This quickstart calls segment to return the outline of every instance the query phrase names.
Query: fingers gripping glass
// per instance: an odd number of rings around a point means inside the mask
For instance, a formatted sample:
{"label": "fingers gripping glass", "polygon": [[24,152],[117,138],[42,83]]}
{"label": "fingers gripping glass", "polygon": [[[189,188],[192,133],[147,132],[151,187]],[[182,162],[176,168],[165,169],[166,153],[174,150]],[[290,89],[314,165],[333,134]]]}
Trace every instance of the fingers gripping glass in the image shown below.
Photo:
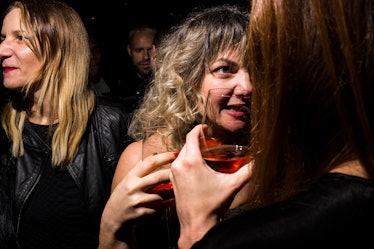
{"label": "fingers gripping glass", "polygon": [[[164,248],[171,249],[177,248],[177,239],[179,235],[179,231],[178,227],[174,224],[177,219],[176,216],[174,194],[171,181],[167,181],[159,184],[151,188],[149,192],[157,194],[161,196],[164,200],[152,203],[150,206],[155,208],[161,212],[166,226],[166,239],[168,244]],[[167,128],[158,126],[156,127],[152,127],[146,130],[146,135],[143,140],[142,151],[142,155],[143,161],[146,157],[169,151],[176,151],[172,148],[171,148],[168,142],[168,136],[166,133]],[[170,167],[170,163],[159,168]]]}

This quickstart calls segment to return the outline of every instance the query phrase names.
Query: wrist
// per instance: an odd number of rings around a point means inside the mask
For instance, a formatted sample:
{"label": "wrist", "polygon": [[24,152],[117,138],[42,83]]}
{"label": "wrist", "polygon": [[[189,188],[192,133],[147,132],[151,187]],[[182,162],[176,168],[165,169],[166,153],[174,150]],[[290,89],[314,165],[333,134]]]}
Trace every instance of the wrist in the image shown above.
{"label": "wrist", "polygon": [[99,245],[98,249],[125,249],[129,248],[127,244],[124,241],[118,240],[116,235],[121,228],[122,224],[116,222],[115,219],[110,219],[111,215],[110,211],[104,209],[104,211],[102,215],[100,226]]}
{"label": "wrist", "polygon": [[178,248],[181,249],[187,249],[191,248],[193,244],[202,239],[209,230],[219,222],[219,217],[215,215],[208,218],[199,222],[198,223],[197,219],[191,219],[195,222],[188,224],[181,224],[180,231],[180,236],[178,242]]}

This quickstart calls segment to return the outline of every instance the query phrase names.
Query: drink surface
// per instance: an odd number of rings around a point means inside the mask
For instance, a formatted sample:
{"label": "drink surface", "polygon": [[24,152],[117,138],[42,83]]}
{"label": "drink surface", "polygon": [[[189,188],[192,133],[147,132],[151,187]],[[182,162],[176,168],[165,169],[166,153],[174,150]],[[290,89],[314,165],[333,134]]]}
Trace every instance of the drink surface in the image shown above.
{"label": "drink surface", "polygon": [[172,184],[170,181],[166,181],[168,182],[161,183],[155,186],[149,190],[149,193],[152,193],[160,195],[163,199],[164,200],[152,202],[150,206],[154,208],[157,208],[164,207],[173,202],[174,200],[174,194]]}
{"label": "drink surface", "polygon": [[202,155],[204,159],[209,166],[216,171],[223,173],[232,173],[236,172],[239,168],[248,163],[252,160],[252,157],[247,146],[233,145],[222,145],[214,147],[207,148],[202,150]]}

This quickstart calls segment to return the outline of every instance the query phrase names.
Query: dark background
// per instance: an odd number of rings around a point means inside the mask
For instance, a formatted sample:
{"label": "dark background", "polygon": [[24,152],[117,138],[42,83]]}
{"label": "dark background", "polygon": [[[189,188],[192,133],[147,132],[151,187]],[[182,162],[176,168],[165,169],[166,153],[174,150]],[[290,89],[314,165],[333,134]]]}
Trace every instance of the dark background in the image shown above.
{"label": "dark background", "polygon": [[[191,11],[205,8],[225,3],[232,4],[237,4],[249,9],[249,0],[186,0],[184,1],[176,0],[83,0],[62,0],[74,8],[80,15],[86,26],[98,33],[103,49],[105,56],[106,72],[114,76],[121,71],[126,70],[126,66],[130,61],[124,48],[127,41],[127,37],[129,29],[138,24],[150,24],[162,32],[166,32],[169,28],[183,20]],[[1,21],[7,6],[14,0],[0,0],[0,5]]]}
{"label": "dark background", "polygon": [[[162,29],[167,28],[184,18],[192,9],[201,8],[227,3],[232,3],[239,4],[243,6],[248,6],[247,0],[187,0],[183,1],[177,0],[171,1],[173,0],[62,0],[70,5],[78,11],[85,23],[95,23],[99,29],[109,31],[119,28],[118,32],[121,34],[123,30],[127,30],[135,24],[144,23],[149,23],[157,28]],[[0,8],[1,15],[6,10],[6,6],[13,0],[0,0]]]}

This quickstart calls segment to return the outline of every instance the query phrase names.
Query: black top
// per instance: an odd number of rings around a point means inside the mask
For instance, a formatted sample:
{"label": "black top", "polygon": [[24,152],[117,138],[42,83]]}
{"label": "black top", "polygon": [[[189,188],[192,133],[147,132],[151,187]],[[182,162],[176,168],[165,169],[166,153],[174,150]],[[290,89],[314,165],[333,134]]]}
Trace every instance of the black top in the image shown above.
{"label": "black top", "polygon": [[134,70],[124,75],[122,75],[120,81],[119,85],[115,91],[114,95],[120,98],[123,102],[126,107],[126,110],[131,113],[132,112],[139,107],[139,105],[143,99],[146,89],[153,78],[153,74],[151,72],[147,78],[141,78],[137,75],[135,70]]}
{"label": "black top", "polygon": [[[90,117],[74,157],[65,168],[52,168],[51,163],[52,150],[50,144],[52,134],[48,135],[48,127],[31,123],[25,120],[22,136],[24,147],[24,154],[11,161],[11,153],[6,153],[5,160],[16,169],[14,178],[15,182],[11,188],[15,190],[14,196],[13,221],[17,241],[23,248],[52,249],[96,249],[98,244],[101,214],[109,197],[112,180],[119,157],[129,142],[127,135],[128,114],[123,111],[118,104],[106,99],[98,101]],[[11,143],[7,148],[11,149]]]}
{"label": "black top", "polygon": [[374,244],[374,186],[364,179],[347,175],[335,173],[331,173],[324,176],[308,190],[289,200],[263,208],[256,209],[229,219],[212,228],[201,241],[196,243],[192,248],[232,249],[241,248],[314,248],[330,245],[346,247],[352,245],[356,248],[372,248]]}
{"label": "black top", "polygon": [[[23,222],[20,227],[19,243],[21,248],[50,249],[70,249],[95,248],[97,244],[97,239],[95,236],[95,224],[89,218],[88,209],[84,204],[83,195],[71,176],[66,169],[52,168],[50,160],[47,160],[39,181],[34,190],[25,204],[22,215]],[[30,123],[32,128],[44,142],[51,144],[51,135],[48,135],[48,126],[44,125],[39,125]]]}

